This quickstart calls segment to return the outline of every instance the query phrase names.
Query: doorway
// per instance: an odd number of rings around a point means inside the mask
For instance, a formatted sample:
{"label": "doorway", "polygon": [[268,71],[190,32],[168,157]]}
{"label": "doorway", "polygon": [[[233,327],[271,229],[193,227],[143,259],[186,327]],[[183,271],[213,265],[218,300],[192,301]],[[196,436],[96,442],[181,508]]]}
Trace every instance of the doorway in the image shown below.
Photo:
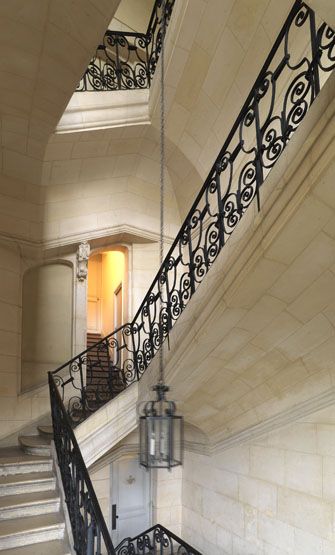
{"label": "doorway", "polygon": [[88,265],[88,285],[87,308],[87,332],[89,333],[101,335],[102,329],[102,315],[101,306],[102,284],[102,256],[100,253],[89,258]]}
{"label": "doorway", "polygon": [[126,297],[125,292],[127,289],[126,271],[127,261],[125,249],[120,247],[93,254],[89,259],[88,264],[88,282],[87,305],[87,330],[88,334],[94,334],[102,337],[109,334],[118,327],[122,326],[127,316]]}
{"label": "doorway", "polygon": [[112,463],[111,468],[111,522],[112,538],[114,545],[118,545],[125,537],[133,537],[146,530],[150,527],[151,523],[150,484],[150,474],[144,468],[139,466],[137,459],[121,459]]}

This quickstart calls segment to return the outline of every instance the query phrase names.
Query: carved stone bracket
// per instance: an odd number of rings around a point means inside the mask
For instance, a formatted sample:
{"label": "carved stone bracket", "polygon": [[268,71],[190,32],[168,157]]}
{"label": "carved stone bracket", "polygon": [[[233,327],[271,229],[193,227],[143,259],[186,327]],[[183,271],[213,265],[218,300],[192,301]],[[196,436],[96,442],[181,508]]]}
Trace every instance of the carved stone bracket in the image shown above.
{"label": "carved stone bracket", "polygon": [[90,253],[90,246],[88,242],[84,241],[79,245],[77,253],[77,279],[80,281],[85,281],[87,277],[88,271],[88,260]]}

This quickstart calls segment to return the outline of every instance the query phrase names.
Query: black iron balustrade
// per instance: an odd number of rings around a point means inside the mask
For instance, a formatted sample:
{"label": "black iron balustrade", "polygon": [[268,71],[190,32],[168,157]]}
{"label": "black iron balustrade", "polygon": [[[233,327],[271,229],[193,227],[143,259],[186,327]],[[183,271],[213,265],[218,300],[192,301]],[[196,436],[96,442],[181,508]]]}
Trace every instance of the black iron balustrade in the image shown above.
{"label": "black iron balustrade", "polygon": [[157,524],[146,531],[133,538],[127,538],[120,543],[116,548],[116,555],[201,555],[201,553],[192,547],[170,531],[161,525]]}
{"label": "black iron balustrade", "polygon": [[[96,91],[107,91],[131,89],[142,89],[149,88],[158,62],[162,43],[162,30],[163,0],[156,0],[146,33],[124,32],[107,30],[104,36],[102,44],[98,46],[95,55],[89,64],[77,88],[77,92]],[[169,22],[175,0],[165,0],[165,11],[166,25]]]}
{"label": "black iron balustrade", "polygon": [[[141,377],[182,312],[204,278],[251,203],[255,198],[260,208],[260,188],[319,92],[327,76],[335,66],[335,32],[323,21],[317,25],[314,11],[301,1],[296,1],[242,109],[209,174],[140,307],[132,322],[123,326],[106,337],[94,346],[96,353],[93,357],[93,346],[54,371],[56,381],[67,404],[69,414],[73,423],[80,422],[96,409],[123,389]],[[92,379],[102,365],[107,353],[109,362],[107,375]]]}
{"label": "black iron balustrade", "polygon": [[115,551],[85,464],[79,447],[72,429],[70,420],[59,394],[58,389],[50,372],[49,374],[49,382],[52,418],[54,434],[54,439],[66,502],[72,530],[75,551],[77,555],[100,555],[104,553],[115,555]]}
{"label": "black iron balustrade", "polygon": [[59,467],[73,536],[73,547],[77,555],[143,555],[147,554],[174,555],[202,555],[169,530],[158,524],[132,539],[126,537],[115,550],[87,469],[73,431],[70,419],[66,411],[53,376],[49,372],[49,382],[54,439]]}

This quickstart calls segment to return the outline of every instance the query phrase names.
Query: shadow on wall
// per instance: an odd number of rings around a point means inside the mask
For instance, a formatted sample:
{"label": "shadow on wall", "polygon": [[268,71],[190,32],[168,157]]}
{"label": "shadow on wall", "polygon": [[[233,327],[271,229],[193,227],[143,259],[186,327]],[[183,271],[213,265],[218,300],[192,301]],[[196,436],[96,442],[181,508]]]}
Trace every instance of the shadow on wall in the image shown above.
{"label": "shadow on wall", "polygon": [[72,317],[73,295],[73,268],[68,262],[58,261],[30,269],[23,275],[22,308],[22,337],[21,360],[21,393],[47,383],[47,371],[59,366],[63,361],[71,358],[72,344]]}

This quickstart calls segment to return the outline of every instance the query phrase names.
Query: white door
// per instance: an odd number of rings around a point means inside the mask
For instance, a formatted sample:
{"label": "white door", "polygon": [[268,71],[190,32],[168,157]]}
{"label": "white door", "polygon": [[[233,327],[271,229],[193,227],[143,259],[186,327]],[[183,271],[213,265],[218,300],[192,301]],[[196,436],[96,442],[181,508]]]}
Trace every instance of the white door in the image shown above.
{"label": "white door", "polygon": [[111,479],[111,519],[112,539],[115,546],[119,544],[125,537],[133,537],[149,528],[151,524],[150,489],[150,474],[144,468],[140,467],[138,461],[133,459],[122,459],[111,464],[111,470],[112,474]]}

